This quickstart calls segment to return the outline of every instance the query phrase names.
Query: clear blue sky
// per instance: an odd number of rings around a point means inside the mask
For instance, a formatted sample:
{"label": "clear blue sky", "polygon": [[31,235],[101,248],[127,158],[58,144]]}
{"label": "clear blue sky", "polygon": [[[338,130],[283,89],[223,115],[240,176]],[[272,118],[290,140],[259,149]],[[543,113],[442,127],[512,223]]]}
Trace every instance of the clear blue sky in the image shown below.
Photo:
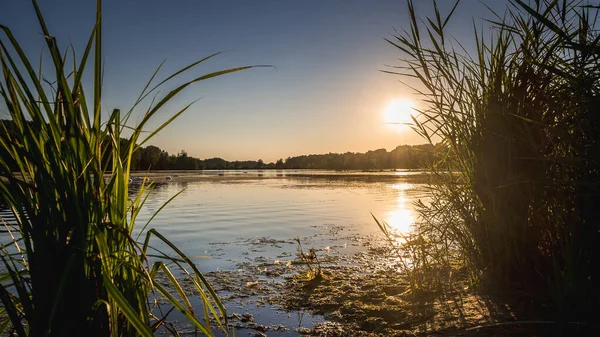
{"label": "clear blue sky", "polygon": [[[396,98],[417,99],[396,77],[380,72],[386,64],[399,65],[402,54],[383,40],[397,29],[408,28],[405,0],[268,0],[256,1],[180,0],[176,1],[154,0],[107,0],[104,4],[103,32],[105,69],[104,109],[128,109],[153,71],[164,58],[168,60],[160,75],[166,76],[186,64],[217,51],[228,51],[195,70],[194,74],[245,65],[268,64],[277,68],[258,68],[204,82],[189,89],[158,117],[163,120],[191,100],[202,99],[151,142],[173,154],[183,149],[191,155],[202,158],[219,156],[228,160],[260,159],[271,161],[299,154],[358,151],[382,148],[392,149],[401,144],[414,144],[424,142],[407,129],[399,130],[384,123],[383,117],[386,106]],[[80,54],[95,21],[95,0],[38,0],[51,31],[63,48],[71,41]],[[38,59],[44,43],[30,2],[26,0],[0,0],[0,23],[10,27],[31,57]],[[449,28],[454,35],[468,46],[472,39],[472,18],[481,25],[481,17],[490,17],[484,6],[477,0],[463,0]],[[415,1],[420,15],[431,14],[431,1]],[[487,5],[503,11],[507,1],[484,1]],[[441,0],[442,11],[447,11],[455,1]],[[1,118],[6,118],[5,107],[0,107]]]}

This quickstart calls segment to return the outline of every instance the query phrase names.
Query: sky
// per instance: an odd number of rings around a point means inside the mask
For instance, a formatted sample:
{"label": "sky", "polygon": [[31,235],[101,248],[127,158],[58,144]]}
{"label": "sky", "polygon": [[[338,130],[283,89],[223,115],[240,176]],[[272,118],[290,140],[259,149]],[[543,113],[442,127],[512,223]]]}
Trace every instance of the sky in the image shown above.
{"label": "sky", "polygon": [[[390,150],[401,144],[420,144],[426,142],[407,127],[386,123],[386,108],[397,99],[410,100],[416,108],[421,108],[420,98],[400,82],[401,78],[381,72],[389,65],[401,65],[402,53],[383,39],[392,37],[394,30],[408,29],[408,16],[405,0],[258,0],[254,1],[206,0],[106,0],[103,5],[103,58],[104,62],[103,109],[110,112],[113,108],[129,109],[158,65],[167,59],[158,76],[164,78],[192,62],[216,52],[225,51],[161,90],[159,97],[187,79],[214,71],[248,65],[272,65],[247,70],[202,82],[188,88],[162,111],[150,127],[156,126],[188,103],[198,100],[192,107],[149,142],[173,154],[185,149],[189,155],[201,158],[221,157],[227,160],[262,160],[269,162],[295,155],[335,152],[361,152],[383,148]],[[95,0],[38,0],[50,30],[62,48],[71,44],[81,56],[95,20]],[[35,61],[44,54],[44,42],[30,0],[0,0],[0,23],[11,29],[29,56]],[[473,23],[482,24],[482,19],[491,17],[484,4],[502,12],[507,1],[462,0],[447,29],[468,47],[473,38]],[[415,1],[419,17],[432,14],[431,1]],[[441,12],[447,12],[453,5],[453,0],[440,0]],[[6,108],[0,105],[0,118],[7,118]]]}

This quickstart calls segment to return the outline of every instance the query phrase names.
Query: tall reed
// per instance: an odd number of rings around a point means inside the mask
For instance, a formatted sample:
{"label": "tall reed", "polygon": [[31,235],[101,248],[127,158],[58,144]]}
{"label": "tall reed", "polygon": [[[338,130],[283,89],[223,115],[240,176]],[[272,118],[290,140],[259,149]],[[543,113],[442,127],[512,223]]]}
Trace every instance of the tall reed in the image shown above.
{"label": "tall reed", "polygon": [[[123,115],[117,108],[104,119],[102,112],[102,3],[97,1],[96,20],[84,51],[78,61],[72,47],[64,54],[49,31],[36,1],[31,0],[52,60],[52,71],[36,70],[9,28],[1,25],[0,60],[3,75],[0,81],[0,93],[12,120],[11,130],[2,123],[0,170],[0,200],[7,205],[15,219],[5,225],[0,255],[4,267],[0,277],[0,333],[11,332],[19,336],[151,336],[168,318],[159,303],[179,310],[199,332],[212,336],[211,318],[222,330],[227,330],[225,310],[219,299],[192,261],[154,229],[144,231],[145,240],[139,243],[132,235],[137,216],[152,186],[144,182],[137,194],[130,194],[129,181],[132,153],[189,108],[191,104],[176,112],[157,129],[142,133],[148,122],[185,88],[197,82],[249,68],[241,67],[208,73],[180,84],[161,98],[153,100],[138,124],[131,127],[127,122],[135,109],[160,86],[216,55],[211,55],[187,66],[155,85],[153,83],[160,67],[154,72],[133,107]],[[188,276],[203,304],[200,314],[196,312],[174,273]],[[151,265],[148,259],[151,237],[165,243],[173,255],[160,252]],[[93,87],[86,90],[81,83],[89,63],[92,68]],[[73,65],[67,65],[67,55],[72,55]],[[127,134],[126,149],[120,140]]]}
{"label": "tall reed", "polygon": [[415,121],[415,131],[445,151],[445,156],[432,167],[432,204],[421,204],[422,230],[438,243],[449,239],[448,260],[469,266],[473,280],[526,293],[534,298],[554,301],[557,317],[566,320],[592,320],[594,310],[600,303],[600,269],[596,268],[600,257],[600,209],[595,205],[600,196],[600,80],[600,35],[597,30],[598,8],[583,5],[580,1],[560,1],[538,0],[528,3],[518,0],[511,0],[505,12],[501,15],[489,10],[493,19],[484,24],[489,30],[481,30],[474,24],[475,49],[467,51],[463,43],[447,33],[447,25],[459,6],[458,2],[447,15],[441,13],[435,1],[434,14],[424,20],[417,18],[413,1],[408,0],[410,27],[388,40],[404,54],[403,64],[388,72],[416,79],[415,90],[422,96],[425,107]]}

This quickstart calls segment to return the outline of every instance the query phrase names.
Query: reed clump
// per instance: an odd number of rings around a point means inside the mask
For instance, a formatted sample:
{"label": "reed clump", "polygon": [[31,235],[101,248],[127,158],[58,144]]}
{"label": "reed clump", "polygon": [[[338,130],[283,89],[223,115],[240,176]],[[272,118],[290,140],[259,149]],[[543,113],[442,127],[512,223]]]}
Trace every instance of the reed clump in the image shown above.
{"label": "reed clump", "polygon": [[450,268],[457,265],[468,267],[472,282],[524,294],[537,304],[551,302],[555,320],[592,322],[600,304],[600,208],[596,205],[600,197],[600,35],[597,30],[598,8],[578,1],[510,1],[505,13],[499,14],[490,10],[492,19],[485,23],[486,29],[474,28],[475,47],[471,50],[447,33],[447,25],[461,4],[456,4],[446,16],[434,5],[434,15],[422,21],[416,17],[414,3],[408,0],[410,28],[396,34],[389,42],[403,53],[403,64],[389,72],[411,78],[426,107],[414,121],[414,130],[445,153],[431,168],[431,202],[418,204],[421,217],[419,232],[437,250],[444,250],[443,258],[438,260]]}
{"label": "reed clump", "polygon": [[[52,63],[51,70],[36,69],[8,27],[0,25],[0,64],[1,68],[0,93],[11,119],[11,126],[1,123],[0,142],[3,151],[0,160],[0,200],[12,213],[12,219],[5,222],[0,253],[2,264],[0,275],[0,333],[21,336],[150,336],[162,326],[175,335],[176,331],[165,323],[171,310],[176,309],[202,334],[211,335],[214,327],[227,331],[225,310],[216,294],[191,260],[156,230],[147,228],[149,222],[134,231],[136,219],[151,187],[145,182],[136,194],[130,194],[129,181],[132,153],[189,107],[176,112],[157,129],[144,132],[144,127],[164,105],[193,83],[248,68],[242,67],[208,73],[178,85],[162,97],[157,97],[146,107],[138,125],[130,126],[127,122],[135,109],[162,84],[191,69],[214,55],[197,61],[154,85],[155,71],[132,109],[122,114],[117,108],[107,115],[102,112],[101,1],[97,0],[97,16],[85,49],[78,59],[72,47],[61,51],[56,40],[48,30],[37,3],[32,0]],[[194,308],[176,277],[180,275],[188,276],[202,302],[201,308]],[[83,75],[91,66],[93,85],[86,91],[83,85]],[[152,251],[151,242],[163,242],[171,251]],[[134,232],[142,235],[142,242],[133,236]]]}

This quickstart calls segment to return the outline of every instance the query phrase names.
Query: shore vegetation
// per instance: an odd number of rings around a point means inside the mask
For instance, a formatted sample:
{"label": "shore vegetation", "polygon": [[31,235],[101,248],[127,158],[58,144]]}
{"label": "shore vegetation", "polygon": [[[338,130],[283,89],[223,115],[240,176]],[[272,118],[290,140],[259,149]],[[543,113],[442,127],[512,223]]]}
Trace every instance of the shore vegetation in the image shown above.
{"label": "shore vegetation", "polygon": [[[442,13],[435,1],[431,17],[419,18],[413,1],[408,0],[408,26],[388,40],[402,54],[401,65],[388,71],[410,80],[426,107],[416,116],[414,130],[431,143],[447,150],[429,167],[432,178],[430,186],[431,201],[418,204],[421,221],[416,227],[415,237],[406,238],[402,255],[411,257],[406,267],[414,277],[413,288],[432,288],[444,283],[452,285],[457,270],[466,270],[471,285],[499,290],[530,305],[516,320],[541,320],[546,323],[553,322],[566,329],[575,324],[594,324],[600,303],[600,209],[597,205],[600,195],[600,37],[597,28],[598,8],[579,1],[511,0],[503,14],[490,11],[491,19],[482,26],[474,24],[472,41],[457,40],[448,33],[448,24],[461,7],[459,2],[447,13]],[[435,272],[436,278],[422,278]]]}
{"label": "shore vegetation", "polygon": [[[37,2],[32,0],[32,13],[37,16],[51,66],[43,69],[27,55],[9,28],[0,24],[0,64],[1,68],[0,95],[11,119],[10,133],[6,123],[1,124],[0,197],[13,216],[5,221],[0,248],[1,269],[0,276],[0,334],[23,336],[152,336],[160,327],[177,336],[177,331],[167,323],[170,310],[179,311],[197,332],[211,336],[215,329],[228,330],[225,309],[209,284],[192,261],[177,247],[146,223],[138,227],[136,219],[152,186],[144,182],[136,193],[130,193],[129,182],[133,153],[192,105],[172,113],[169,119],[154,130],[145,129],[150,120],[181,92],[195,83],[249,68],[241,67],[206,73],[179,84],[165,94],[147,102],[162,84],[175,80],[179,75],[192,72],[217,54],[202,58],[160,81],[155,81],[160,67],[153,73],[133,107],[125,112],[115,108],[110,114],[103,113],[102,10],[102,1],[97,1],[96,22],[91,24],[89,40],[80,55],[71,46],[61,49],[59,42],[48,29]],[[180,275],[188,278],[203,305],[194,308],[186,292],[182,291]],[[143,112],[138,124],[132,125],[128,120],[139,111]],[[159,242],[166,250],[153,249]],[[119,141],[127,138],[126,147]],[[91,79],[91,87],[83,87]]]}

